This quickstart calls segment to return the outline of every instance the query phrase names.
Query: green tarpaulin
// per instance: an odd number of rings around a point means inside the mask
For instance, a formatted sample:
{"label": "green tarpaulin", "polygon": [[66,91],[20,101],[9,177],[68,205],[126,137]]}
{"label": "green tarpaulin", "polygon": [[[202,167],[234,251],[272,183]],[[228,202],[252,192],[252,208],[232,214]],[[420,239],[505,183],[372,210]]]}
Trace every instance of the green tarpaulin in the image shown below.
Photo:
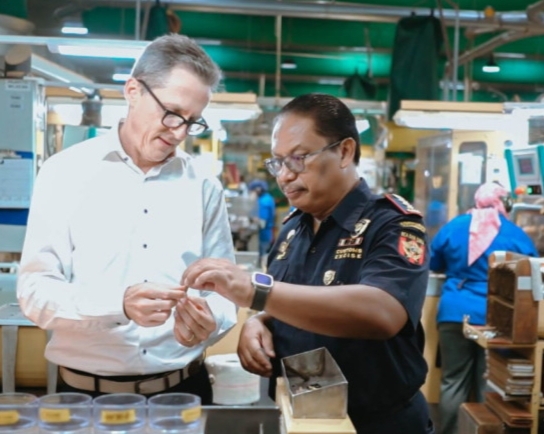
{"label": "green tarpaulin", "polygon": [[442,44],[442,35],[439,20],[432,16],[410,16],[400,20],[397,25],[393,50],[390,78],[389,109],[389,118],[391,118],[399,108],[401,100],[437,100],[439,96],[438,64],[440,48]]}

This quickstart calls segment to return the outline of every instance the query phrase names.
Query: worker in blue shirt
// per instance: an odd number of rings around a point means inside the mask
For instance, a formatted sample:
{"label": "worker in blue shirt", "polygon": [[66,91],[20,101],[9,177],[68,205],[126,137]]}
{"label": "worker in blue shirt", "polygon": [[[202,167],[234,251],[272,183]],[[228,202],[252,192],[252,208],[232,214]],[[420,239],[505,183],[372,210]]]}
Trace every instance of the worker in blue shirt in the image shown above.
{"label": "worker in blue shirt", "polygon": [[258,262],[259,266],[263,266],[263,261],[266,257],[273,241],[276,212],[274,199],[268,191],[268,184],[263,180],[255,179],[248,186],[248,190],[252,193],[256,194],[258,205],[259,239],[259,255]]}
{"label": "worker in blue shirt", "polygon": [[463,316],[470,315],[469,323],[475,325],[484,325],[486,321],[488,266],[488,258],[493,251],[509,251],[531,256],[538,256],[535,246],[523,230],[507,219],[507,215],[512,205],[512,201],[507,191],[498,183],[485,183],[479,187],[475,194],[475,207],[467,213],[454,218],[437,233],[431,244],[430,270],[446,273],[446,280],[443,286],[437,314],[442,371],[440,400],[439,404],[440,430],[441,434],[453,434],[457,432],[457,413],[461,403],[469,401],[472,392],[477,402],[482,402],[485,385],[485,350],[476,343],[465,338],[462,329]]}

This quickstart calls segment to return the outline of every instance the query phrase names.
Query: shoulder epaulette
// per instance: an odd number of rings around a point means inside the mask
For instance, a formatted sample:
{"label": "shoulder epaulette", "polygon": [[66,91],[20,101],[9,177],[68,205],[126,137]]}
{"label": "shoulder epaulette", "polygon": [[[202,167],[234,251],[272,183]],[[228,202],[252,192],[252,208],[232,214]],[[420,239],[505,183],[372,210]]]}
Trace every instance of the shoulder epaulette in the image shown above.
{"label": "shoulder epaulette", "polygon": [[422,216],[421,212],[413,207],[408,201],[401,196],[394,194],[384,194],[384,198],[388,199],[398,210],[405,214],[412,214]]}
{"label": "shoulder epaulette", "polygon": [[288,221],[294,216],[300,212],[300,210],[295,208],[282,220],[282,224],[284,224]]}

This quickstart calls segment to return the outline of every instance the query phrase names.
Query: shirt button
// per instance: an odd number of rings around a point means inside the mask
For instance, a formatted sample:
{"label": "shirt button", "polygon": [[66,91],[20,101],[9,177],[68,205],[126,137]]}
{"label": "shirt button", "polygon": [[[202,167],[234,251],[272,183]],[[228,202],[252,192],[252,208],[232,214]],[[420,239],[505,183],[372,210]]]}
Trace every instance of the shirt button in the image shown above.
{"label": "shirt button", "polygon": [[127,162],[125,161],[128,161],[128,157],[124,157],[123,160],[123,161]]}
{"label": "shirt button", "polygon": [[147,214],[148,212],[148,210],[146,209],[144,209],[144,213]]}
{"label": "shirt button", "polygon": [[147,244],[143,244],[143,248],[146,249],[147,248]]}
{"label": "shirt button", "polygon": [[145,348],[142,352],[144,355],[147,354],[147,350]]}
{"label": "shirt button", "polygon": [[146,279],[144,279],[144,283],[148,282],[148,280]]}
{"label": "shirt button", "polygon": [[313,247],[310,249],[310,253],[314,253],[318,250],[314,247]]}

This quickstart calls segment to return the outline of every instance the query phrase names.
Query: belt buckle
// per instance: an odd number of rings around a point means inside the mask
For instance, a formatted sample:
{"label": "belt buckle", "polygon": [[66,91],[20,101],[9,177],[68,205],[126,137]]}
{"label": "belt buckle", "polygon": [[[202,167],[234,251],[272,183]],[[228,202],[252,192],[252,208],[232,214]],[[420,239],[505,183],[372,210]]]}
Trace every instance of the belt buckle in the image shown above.
{"label": "belt buckle", "polygon": [[[144,379],[135,381],[134,383],[135,393],[140,394],[146,394],[157,393],[168,389],[173,386],[170,383],[170,376],[173,372],[169,372],[160,374]],[[140,385],[147,382],[155,381],[156,380],[162,380],[163,384],[163,388],[161,390],[155,391],[146,392],[142,392]]]}

